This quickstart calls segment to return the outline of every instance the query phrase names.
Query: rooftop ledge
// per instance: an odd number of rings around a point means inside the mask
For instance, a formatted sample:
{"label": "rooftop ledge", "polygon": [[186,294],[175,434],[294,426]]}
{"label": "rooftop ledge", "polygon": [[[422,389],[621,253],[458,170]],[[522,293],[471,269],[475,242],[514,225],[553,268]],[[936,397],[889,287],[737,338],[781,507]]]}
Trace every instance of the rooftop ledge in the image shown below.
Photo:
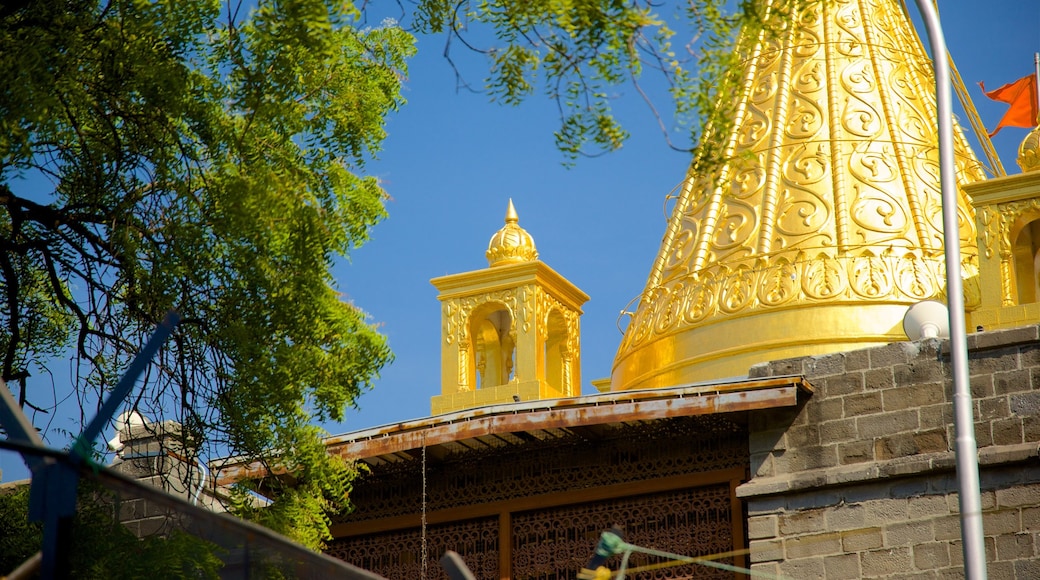
{"label": "rooftop ledge", "polygon": [[[757,379],[744,379],[703,383],[679,387],[602,393],[578,397],[492,405],[372,428],[328,438],[326,444],[328,451],[349,459],[362,459],[497,434],[662,419],[676,417],[797,406],[800,397],[812,395],[813,386],[801,376],[782,376]],[[227,459],[220,461],[218,483],[222,484],[263,475],[260,465]]]}
{"label": "rooftop ledge", "polygon": [[[736,495],[741,498],[760,497],[848,485],[864,482],[875,482],[880,479],[893,479],[933,473],[952,472],[956,467],[956,460],[954,451],[921,454],[882,461],[874,461],[769,477],[757,477],[737,487]],[[981,468],[1029,462],[1037,462],[1040,451],[1036,442],[1018,444],[989,446],[978,449],[978,463]]]}

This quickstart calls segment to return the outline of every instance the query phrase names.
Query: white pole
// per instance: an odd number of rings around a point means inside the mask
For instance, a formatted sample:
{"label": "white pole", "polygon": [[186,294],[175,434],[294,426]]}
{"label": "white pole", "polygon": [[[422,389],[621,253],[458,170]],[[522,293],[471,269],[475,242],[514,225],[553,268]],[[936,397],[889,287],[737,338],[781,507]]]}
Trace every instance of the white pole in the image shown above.
{"label": "white pole", "polygon": [[987,574],[981,507],[977,447],[974,433],[972,404],[967,363],[966,329],[961,263],[957,195],[955,176],[950,69],[946,44],[933,0],[916,0],[928,33],[935,68],[940,172],[948,305],[951,338],[950,346],[954,393],[954,419],[956,438],[955,452],[966,580],[986,580]]}
{"label": "white pole", "polygon": [[1038,113],[1037,118],[1033,120],[1039,124],[1040,124],[1040,52],[1036,52],[1034,55],[1034,67],[1037,95],[1037,103]]}

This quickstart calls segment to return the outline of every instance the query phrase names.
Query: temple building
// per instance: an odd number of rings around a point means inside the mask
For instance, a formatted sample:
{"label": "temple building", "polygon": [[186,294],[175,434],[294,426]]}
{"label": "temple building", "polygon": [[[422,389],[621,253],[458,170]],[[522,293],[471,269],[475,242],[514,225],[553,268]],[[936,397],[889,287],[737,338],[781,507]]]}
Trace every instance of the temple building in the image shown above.
{"label": "temple building", "polygon": [[[704,559],[660,568],[660,558],[634,553],[629,578],[741,578],[737,569],[783,578],[943,578],[963,575],[949,345],[939,337],[909,341],[902,324],[908,308],[923,301],[946,299],[933,63],[897,0],[827,1],[810,5],[775,37],[744,35],[738,48],[745,56],[731,124],[706,130],[720,138],[722,162],[692,164],[609,374],[594,394],[581,396],[579,321],[587,295],[541,259],[512,202],[486,251],[487,268],[433,279],[441,309],[441,386],[427,418],[333,437],[327,449],[370,468],[353,490],[354,512],[335,522],[327,553],[390,578],[445,578],[436,561],[444,549],[458,551],[477,578],[572,578],[583,567],[603,529],[619,524],[629,543]],[[1029,133],[1019,157],[1022,174],[990,178],[958,126],[955,138],[958,215],[976,441],[978,445],[987,567],[993,578],[1040,578],[1040,161],[1037,156],[1040,128]]]}

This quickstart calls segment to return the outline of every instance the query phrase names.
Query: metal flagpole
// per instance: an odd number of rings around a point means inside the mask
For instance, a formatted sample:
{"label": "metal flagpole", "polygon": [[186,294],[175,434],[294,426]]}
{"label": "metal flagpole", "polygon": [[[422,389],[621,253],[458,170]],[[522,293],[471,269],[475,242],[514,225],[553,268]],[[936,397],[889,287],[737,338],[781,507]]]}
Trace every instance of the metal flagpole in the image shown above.
{"label": "metal flagpole", "polygon": [[1034,55],[1034,68],[1037,93],[1037,102],[1036,102],[1038,113],[1037,118],[1033,120],[1040,124],[1040,52],[1036,52]]}
{"label": "metal flagpole", "polygon": [[940,172],[948,306],[949,313],[951,362],[954,388],[953,402],[956,439],[955,451],[965,572],[966,580],[986,580],[987,572],[982,519],[977,447],[974,432],[972,403],[967,362],[966,333],[956,186],[955,175],[950,69],[946,44],[933,0],[916,0],[928,33],[935,70]]}

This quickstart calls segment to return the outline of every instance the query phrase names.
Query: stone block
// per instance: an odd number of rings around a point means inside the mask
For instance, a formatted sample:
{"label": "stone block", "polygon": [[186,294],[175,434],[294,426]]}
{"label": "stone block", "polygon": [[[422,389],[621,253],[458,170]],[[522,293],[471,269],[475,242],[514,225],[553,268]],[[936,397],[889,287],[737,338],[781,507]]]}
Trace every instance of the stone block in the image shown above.
{"label": "stone block", "polygon": [[818,490],[811,493],[804,493],[791,497],[787,497],[786,504],[788,509],[794,511],[836,506],[842,503],[844,499],[837,491],[826,489],[828,490]]}
{"label": "stone block", "polygon": [[820,426],[820,440],[821,444],[827,444],[848,441],[857,437],[855,420],[850,418],[824,422]]}
{"label": "stone block", "polygon": [[1034,325],[1015,328],[975,334],[976,344],[975,348],[980,349],[987,349],[1010,346],[1024,343],[1035,342],[1038,340],[1038,327]]}
{"label": "stone block", "polygon": [[890,548],[904,546],[913,546],[934,540],[934,534],[931,523],[928,519],[921,519],[921,520],[892,524],[886,527],[884,531],[884,546]]}
{"label": "stone block", "polygon": [[857,530],[863,527],[864,521],[865,511],[862,505],[856,504],[843,504],[826,511],[824,514],[826,525],[826,529],[832,531],[840,531]]}
{"label": "stone block", "polygon": [[883,544],[883,539],[882,528],[878,527],[869,527],[842,532],[842,542],[844,551],[848,553],[860,552],[880,548]]}
{"label": "stone block", "polygon": [[1023,437],[1024,441],[1033,442],[1040,442],[1040,415],[1036,416],[1022,417],[1023,433]]}
{"label": "stone block", "polygon": [[[1040,532],[1040,506],[1035,507],[1024,507],[1021,509],[1022,527],[1023,530],[1029,530],[1037,532]],[[1038,555],[1040,555],[1040,550],[1038,550]]]}
{"label": "stone block", "polygon": [[842,554],[825,557],[823,561],[824,565],[825,577],[829,579],[852,579],[861,577],[861,573],[859,563],[859,557],[855,554]]}
{"label": "stone block", "polygon": [[756,363],[749,368],[748,375],[749,379],[766,378],[770,376],[770,372],[769,363]]}
{"label": "stone block", "polygon": [[776,468],[780,474],[832,467],[838,465],[837,450],[835,445],[829,446],[816,446],[787,450],[780,456],[775,456]]}
{"label": "stone block", "polygon": [[920,428],[926,430],[938,429],[944,431],[952,423],[953,413],[952,404],[945,403],[925,406],[918,408],[919,424]]}
{"label": "stone block", "polygon": [[785,537],[797,535],[814,533],[826,530],[825,510],[821,509],[807,510],[787,513],[780,516],[778,520],[779,531]]}
{"label": "stone block", "polygon": [[813,356],[806,357],[803,362],[804,373],[807,378],[821,377],[823,376],[841,374],[845,372],[845,357],[843,353]]}
{"label": "stone block", "polygon": [[1019,579],[1032,578],[1031,579],[1040,578],[1040,559],[1035,558],[1030,560],[1021,560],[1014,562],[1015,578]]}
{"label": "stone block", "polygon": [[[1040,484],[1030,484],[1032,485],[1018,486],[1013,488],[996,490],[995,493],[996,504],[1001,508],[1033,507],[1040,506]],[[1040,532],[1040,527],[1035,529]]]}
{"label": "stone block", "polygon": [[865,523],[869,525],[884,526],[894,523],[906,521],[908,516],[908,501],[904,499],[883,499],[866,502],[864,507],[866,508]]}
{"label": "stone block", "polygon": [[1008,417],[1010,414],[1010,409],[1007,397],[993,397],[977,401],[978,405],[978,413],[975,419],[979,421],[991,421]]}
{"label": "stone block", "polygon": [[869,349],[861,349],[859,350],[842,353],[845,359],[844,363],[846,372],[870,368],[870,360]]}
{"label": "stone block", "polygon": [[785,554],[787,559],[799,559],[837,554],[841,553],[842,549],[841,542],[841,537],[839,533],[828,532],[825,533],[801,536],[787,539],[785,543]]}
{"label": "stone block", "polygon": [[944,452],[949,450],[945,435],[945,430],[941,429],[934,429],[913,434],[913,437],[919,453],[935,453]]}
{"label": "stone block", "polygon": [[947,497],[943,495],[924,495],[926,496],[917,497],[909,501],[908,510],[909,520],[914,521],[934,518],[937,516],[945,516],[950,514]]}
{"label": "stone block", "polygon": [[909,343],[901,343],[893,343],[883,346],[875,348],[869,350],[870,360],[870,367],[875,368],[890,367],[908,362],[908,352],[916,356],[916,347]]}
{"label": "stone block", "polygon": [[783,450],[787,449],[786,429],[773,429],[766,431],[752,431],[749,435],[749,451],[752,453],[759,453]]}
{"label": "stone block", "polygon": [[913,546],[912,550],[914,567],[919,570],[935,570],[950,566],[949,544],[945,542],[925,542]]}
{"label": "stone block", "polygon": [[789,449],[820,446],[819,427],[817,423],[791,427],[786,434],[786,442]]}
{"label": "stone block", "polygon": [[1020,531],[1019,524],[1019,514],[1017,509],[1000,509],[993,512],[983,512],[983,527],[987,536],[1005,534],[1012,534]]}
{"label": "stone block", "polygon": [[1015,575],[1014,565],[1010,562],[999,562],[991,560],[987,562],[987,580],[1019,580]]}
{"label": "stone block", "polygon": [[[970,391],[973,399],[976,401],[994,396],[993,377],[992,373],[979,376],[972,376],[969,380]],[[952,381],[944,385],[946,399],[952,401],[953,386]]]}
{"label": "stone block", "polygon": [[886,460],[911,456],[918,453],[918,448],[913,433],[900,433],[892,436],[875,439],[874,444],[874,453],[878,460]]}
{"label": "stone block", "polygon": [[748,536],[750,540],[757,540],[777,537],[779,517],[775,514],[771,515],[748,517]]}
{"label": "stone block", "polygon": [[781,577],[780,574],[779,564],[775,562],[765,562],[763,563],[751,564],[750,567],[753,573],[760,577],[770,577],[777,578]]}
{"label": "stone block", "polygon": [[1009,409],[1011,413],[1017,416],[1040,416],[1040,391],[1026,393],[1014,394],[1009,397]]}
{"label": "stone block", "polygon": [[996,559],[999,561],[1008,561],[1035,557],[1034,535],[1030,533],[1019,533],[997,536],[995,540]]}
{"label": "stone block", "polygon": [[[993,445],[993,442],[991,428],[991,424],[987,422],[976,422],[974,425],[976,443],[978,447],[984,447]],[[955,441],[955,433],[954,428],[952,424],[948,433],[951,441]]]}
{"label": "stone block", "polygon": [[768,376],[804,375],[805,373],[803,362],[806,357],[798,357],[773,361],[768,362]]}
{"label": "stone block", "polygon": [[866,390],[882,390],[892,388],[896,386],[896,384],[892,367],[881,368],[868,370],[863,373],[864,382]]}
{"label": "stone block", "polygon": [[811,578],[823,578],[825,573],[823,561],[822,557],[794,560],[788,560],[780,563],[779,566],[780,573],[777,577],[784,578],[794,579]]}
{"label": "stone block", "polygon": [[862,572],[865,577],[890,575],[911,570],[912,562],[911,553],[908,547],[885,548],[864,552],[861,556],[861,562]]}
{"label": "stone block", "polygon": [[784,556],[783,542],[780,540],[758,540],[749,542],[749,561],[753,564],[765,562],[783,560]]}
{"label": "stone block", "polygon": [[863,392],[864,388],[864,374],[861,370],[844,374],[827,377],[813,383],[819,389],[819,394],[826,398],[838,397],[851,394]]}
{"label": "stone block", "polygon": [[943,541],[947,541],[956,540],[961,538],[961,527],[959,515],[948,516],[936,518],[932,523],[933,530],[936,540]]}
{"label": "stone block", "polygon": [[844,406],[842,398],[838,397],[816,399],[815,397],[807,403],[806,408],[810,425],[841,419],[844,417]]}
{"label": "stone block", "polygon": [[941,382],[947,379],[947,371],[945,366],[940,362],[936,360],[919,360],[909,363],[896,365],[892,368],[894,378],[895,386],[905,386],[931,382]]}
{"label": "stone block", "polygon": [[750,466],[753,477],[772,477],[775,473],[775,467],[772,453],[757,453],[750,456]]}
{"label": "stone block", "polygon": [[854,441],[854,442],[837,445],[839,460],[840,464],[845,465],[874,461],[875,457],[874,452],[874,443],[870,441]]}
{"label": "stone block", "polygon": [[883,437],[902,432],[919,430],[919,420],[917,411],[912,409],[888,413],[875,416],[857,418],[857,430],[861,438],[868,439]]}
{"label": "stone block", "polygon": [[991,375],[995,373],[1014,370],[1018,368],[1018,352],[1017,348],[1011,347],[998,349],[982,351],[977,351],[970,353],[968,358],[969,376],[982,375]]}
{"label": "stone block", "polygon": [[1019,347],[1019,364],[1021,369],[1027,369],[1040,366],[1040,344],[1024,344]]}
{"label": "stone block", "polygon": [[867,393],[853,394],[844,397],[844,417],[856,417],[864,415],[880,413],[882,409],[882,396],[881,392],[876,391]]}
{"label": "stone block", "polygon": [[991,427],[992,440],[994,445],[1014,445],[1024,442],[1022,422],[1018,417],[1008,419],[993,421]]}
{"label": "stone block", "polygon": [[1007,372],[995,373],[993,376],[993,386],[995,395],[1005,395],[1013,393],[1026,392],[1030,391],[1032,387],[1031,374],[1029,370],[1021,369]]}
{"label": "stone block", "polygon": [[[914,503],[920,497],[928,493],[930,486],[929,482],[923,478],[917,477],[913,478],[901,479],[891,484],[891,488],[890,492],[892,497],[902,499],[909,498],[908,507]],[[912,474],[916,474],[920,472],[921,463],[913,466],[913,469],[898,475]],[[898,474],[896,469],[889,469],[882,472],[893,475]]]}

